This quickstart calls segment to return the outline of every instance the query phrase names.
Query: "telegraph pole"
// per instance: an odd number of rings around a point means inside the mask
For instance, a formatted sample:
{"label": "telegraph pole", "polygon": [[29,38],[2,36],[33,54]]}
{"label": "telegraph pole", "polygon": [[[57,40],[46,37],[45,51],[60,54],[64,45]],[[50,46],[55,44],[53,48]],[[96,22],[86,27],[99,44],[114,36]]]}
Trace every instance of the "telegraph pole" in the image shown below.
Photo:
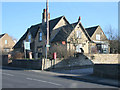
{"label": "telegraph pole", "polygon": [[46,0],[46,21],[47,29],[46,27],[47,35],[46,40],[47,38],[46,42],[47,40],[46,45],[46,69],[47,67],[47,56],[49,49],[48,44],[49,46],[49,21],[48,17],[49,13],[48,2],[48,0]]}

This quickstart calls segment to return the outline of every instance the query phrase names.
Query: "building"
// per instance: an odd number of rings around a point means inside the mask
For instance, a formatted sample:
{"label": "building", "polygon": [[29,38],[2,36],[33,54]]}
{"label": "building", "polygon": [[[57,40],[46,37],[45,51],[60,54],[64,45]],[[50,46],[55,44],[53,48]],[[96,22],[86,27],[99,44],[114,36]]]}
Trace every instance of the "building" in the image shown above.
{"label": "building", "polygon": [[[84,53],[104,53],[102,52],[103,50],[101,49],[107,49],[105,53],[107,53],[109,47],[107,47],[109,44],[107,39],[105,35],[100,27],[101,26],[97,26],[94,30],[94,27],[88,28],[85,29],[80,21],[80,16],[79,19],[78,18],[77,22],[70,24],[66,18],[67,17],[63,16],[50,20],[50,13],[49,15],[49,23],[50,29],[49,27],[50,39],[50,43],[51,47],[50,48],[54,47],[54,44],[62,44],[66,49],[66,51],[74,50],[75,52],[79,52],[84,51]],[[47,35],[46,28],[46,9],[43,10],[42,19],[42,23],[35,25],[31,26],[26,32],[20,39],[16,44],[14,47],[15,51],[25,52],[24,51],[24,47],[23,42],[25,41],[30,42],[30,50],[33,54],[34,58],[37,54],[39,58],[41,55],[45,55],[46,36]],[[104,41],[104,37],[106,38]],[[106,48],[103,48],[104,47]]]}
{"label": "building", "polygon": [[11,37],[6,33],[5,34],[1,34],[0,37],[0,49],[4,55],[4,53],[8,53],[13,50],[14,49],[12,49],[15,44],[15,43]]}
{"label": "building", "polygon": [[[93,50],[96,46],[97,49],[97,52],[102,53],[109,53],[110,52],[109,41],[103,31],[99,25],[97,26],[86,28],[86,30],[88,33],[91,39],[95,44],[96,45],[91,47]],[[91,51],[92,51],[92,50],[91,49]]]}

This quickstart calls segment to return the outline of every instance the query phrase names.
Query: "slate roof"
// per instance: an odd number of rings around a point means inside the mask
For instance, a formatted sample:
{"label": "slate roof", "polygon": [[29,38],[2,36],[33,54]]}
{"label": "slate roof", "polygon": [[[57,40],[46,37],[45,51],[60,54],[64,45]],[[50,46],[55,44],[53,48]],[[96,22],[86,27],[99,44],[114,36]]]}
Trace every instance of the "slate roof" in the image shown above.
{"label": "slate roof", "polygon": [[90,42],[91,40],[83,27],[81,23],[77,22],[75,23],[71,24],[58,28],[60,29],[58,33],[54,38],[52,41],[52,42],[63,41],[67,41],[67,39],[70,34],[74,29],[77,24],[79,23],[79,24],[82,29],[82,30]]}
{"label": "slate roof", "polygon": [[60,29],[58,33],[51,42],[62,41],[66,41],[67,39],[67,38],[73,30],[77,24],[77,22],[72,24],[71,24],[58,28]]}
{"label": "slate roof", "polygon": [[0,37],[1,38],[6,34],[1,34]]}
{"label": "slate roof", "polygon": [[98,27],[100,25],[92,27],[86,28],[85,28],[91,38],[92,36]]}
{"label": "slate roof", "polygon": [[23,40],[25,39],[29,30],[28,29],[25,33],[15,45],[13,48],[18,48],[22,47]]}
{"label": "slate roof", "polygon": [[[29,28],[28,29],[26,32],[20,39],[13,48],[20,48],[22,45],[23,41],[26,37],[29,31],[30,31],[30,32],[32,36],[32,38],[35,38],[37,33],[40,28],[46,36],[47,32],[46,34],[46,27],[45,23],[44,26],[41,22],[40,24],[34,25]],[[68,25],[69,23],[66,19],[64,16],[63,16],[56,18],[49,21],[49,23],[50,29],[49,27],[50,31],[49,29],[51,35],[51,32],[56,25],[60,20],[62,17],[65,18],[66,22],[67,21]]]}

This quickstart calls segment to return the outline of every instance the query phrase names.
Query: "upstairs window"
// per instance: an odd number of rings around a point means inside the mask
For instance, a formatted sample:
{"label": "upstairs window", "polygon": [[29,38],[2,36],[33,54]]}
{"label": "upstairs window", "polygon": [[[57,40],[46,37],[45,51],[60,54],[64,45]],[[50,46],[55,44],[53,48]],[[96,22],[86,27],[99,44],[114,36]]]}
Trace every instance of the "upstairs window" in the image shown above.
{"label": "upstairs window", "polygon": [[31,42],[31,34],[29,34],[28,37],[28,42]]}
{"label": "upstairs window", "polygon": [[76,34],[77,38],[81,38],[81,31],[77,30],[79,31],[76,31]]}
{"label": "upstairs window", "polygon": [[42,41],[42,32],[39,32],[39,41]]}
{"label": "upstairs window", "polygon": [[96,40],[100,40],[100,34],[96,34]]}
{"label": "upstairs window", "polygon": [[5,44],[9,43],[7,42],[9,41],[5,40]]}

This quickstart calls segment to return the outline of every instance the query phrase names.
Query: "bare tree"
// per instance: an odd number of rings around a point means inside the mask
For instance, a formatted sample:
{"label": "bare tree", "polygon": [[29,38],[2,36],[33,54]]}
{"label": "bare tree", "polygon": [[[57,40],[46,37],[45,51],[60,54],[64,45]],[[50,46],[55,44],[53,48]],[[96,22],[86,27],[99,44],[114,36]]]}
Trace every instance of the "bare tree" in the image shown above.
{"label": "bare tree", "polygon": [[119,38],[120,39],[117,32],[115,34],[115,29],[112,28],[112,26],[109,26],[108,31],[105,33],[107,34],[110,45],[110,53],[116,54],[114,53],[120,53],[120,49],[119,51],[118,46],[120,42]]}

